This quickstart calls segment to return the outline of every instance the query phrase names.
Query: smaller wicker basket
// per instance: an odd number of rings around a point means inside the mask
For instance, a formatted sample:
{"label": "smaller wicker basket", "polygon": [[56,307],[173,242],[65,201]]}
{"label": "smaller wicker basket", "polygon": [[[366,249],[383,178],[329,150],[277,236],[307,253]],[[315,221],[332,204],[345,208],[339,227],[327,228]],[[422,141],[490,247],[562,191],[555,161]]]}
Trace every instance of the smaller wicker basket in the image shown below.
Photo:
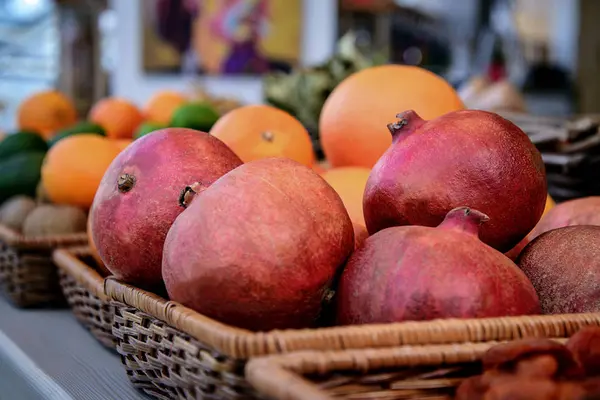
{"label": "smaller wicker basket", "polygon": [[[600,325],[600,313],[472,319],[454,319],[387,324],[260,332],[253,332],[219,323],[177,303],[109,277],[105,281],[105,292],[115,307],[113,333],[117,340],[117,350],[133,385],[154,397],[162,399],[188,399],[192,398],[223,399],[263,398],[246,380],[245,367],[249,359],[273,354],[298,352],[310,350],[324,351],[333,350],[390,348],[408,345],[449,344],[451,349],[462,343],[474,344],[491,341],[505,341],[525,337],[567,338],[586,325]],[[382,350],[380,354],[385,354],[390,350]]]}
{"label": "smaller wicker basket", "polygon": [[5,297],[18,307],[27,307],[64,305],[64,298],[60,288],[57,270],[52,258],[52,251],[57,248],[62,247],[87,244],[88,239],[85,233],[56,236],[40,237],[25,237],[4,225],[0,225],[0,290]]}
{"label": "smaller wicker basket", "polygon": [[[396,400],[422,399],[453,400],[456,389],[464,379],[480,374],[482,370],[480,361],[483,354],[491,347],[502,342],[490,341],[486,342],[449,345],[407,346],[384,349],[370,349],[323,352],[309,351],[255,358],[248,362],[245,370],[248,381],[266,398],[274,400],[341,400],[375,399]],[[567,339],[553,339],[564,343]]]}
{"label": "smaller wicker basket", "polygon": [[53,254],[53,258],[58,268],[62,291],[77,320],[103,345],[111,350],[115,350],[116,341],[112,333],[112,328],[114,313],[108,297],[104,293],[104,278],[99,271],[97,263],[92,256],[90,246],[56,249]]}

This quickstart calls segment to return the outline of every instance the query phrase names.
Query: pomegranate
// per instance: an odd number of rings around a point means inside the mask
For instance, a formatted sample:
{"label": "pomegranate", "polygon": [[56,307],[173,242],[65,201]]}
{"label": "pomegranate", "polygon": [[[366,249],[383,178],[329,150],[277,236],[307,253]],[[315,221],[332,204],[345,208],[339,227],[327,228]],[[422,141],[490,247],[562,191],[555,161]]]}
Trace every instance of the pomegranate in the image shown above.
{"label": "pomegranate", "polygon": [[464,110],[449,113],[429,121],[424,121],[413,111],[407,111],[398,115],[398,122],[388,125],[393,137],[393,143],[373,169],[368,180],[363,201],[366,226],[370,234],[391,226],[413,225],[436,226],[443,220],[447,212],[456,207],[464,205],[480,210],[491,217],[491,221],[482,228],[480,235],[482,241],[503,252],[509,251],[530,232],[542,215],[546,200],[545,168],[540,154],[524,132],[512,123],[496,114],[483,111]]}
{"label": "pomegranate", "polygon": [[207,186],[227,172],[243,163],[222,141],[202,132],[190,129],[168,128],[153,132],[133,142],[109,166],[98,189],[90,212],[92,237],[99,255],[112,274],[125,281],[147,287],[162,284],[161,267],[164,239],[175,218],[184,210],[178,202],[182,188],[191,181],[198,181]]}
{"label": "pomegranate", "polygon": [[545,214],[530,234],[529,239],[531,240],[543,233],[558,228],[576,225],[600,225],[600,196],[590,196],[571,200],[561,203],[555,206]]}
{"label": "pomegranate", "polygon": [[544,233],[532,241],[522,252],[519,261],[519,266],[528,277],[539,294],[542,313],[549,314],[592,312],[600,312],[600,288],[598,284],[600,277],[600,226],[584,225],[579,225],[555,229]]}
{"label": "pomegranate", "polygon": [[354,252],[340,279],[337,300],[337,317],[340,324],[384,323],[411,320],[427,320],[439,318],[468,318],[534,314],[539,313],[539,302],[534,289],[523,273],[513,262],[501,253],[481,242],[478,238],[479,227],[489,219],[484,213],[465,207],[460,207],[450,211],[437,228],[418,226],[394,227],[381,230],[367,239],[361,248]]}
{"label": "pomegranate", "polygon": [[176,220],[169,231],[165,242],[162,273],[170,298],[219,321],[254,331],[314,326],[331,294],[330,287],[338,271],[342,267],[353,250],[354,244],[353,225],[342,201],[333,188],[310,168],[287,158],[267,158],[247,163],[225,175],[211,186],[202,190],[186,202],[190,205]]}

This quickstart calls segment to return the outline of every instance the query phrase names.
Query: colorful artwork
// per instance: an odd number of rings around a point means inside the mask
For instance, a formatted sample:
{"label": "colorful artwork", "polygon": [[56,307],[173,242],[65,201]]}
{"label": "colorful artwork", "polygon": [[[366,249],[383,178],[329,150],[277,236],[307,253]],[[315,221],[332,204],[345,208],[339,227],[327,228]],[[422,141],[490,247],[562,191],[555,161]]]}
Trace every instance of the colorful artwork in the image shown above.
{"label": "colorful artwork", "polygon": [[144,8],[144,65],[146,70],[153,71],[180,69],[209,74],[262,74],[277,70],[288,71],[296,65],[300,56],[301,14],[301,0],[146,0],[142,3]]}

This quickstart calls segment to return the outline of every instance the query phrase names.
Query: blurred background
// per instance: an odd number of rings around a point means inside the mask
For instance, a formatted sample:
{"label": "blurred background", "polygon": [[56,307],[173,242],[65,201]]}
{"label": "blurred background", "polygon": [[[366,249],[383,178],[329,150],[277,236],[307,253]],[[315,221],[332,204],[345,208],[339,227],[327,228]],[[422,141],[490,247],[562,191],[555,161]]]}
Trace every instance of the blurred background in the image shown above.
{"label": "blurred background", "polygon": [[[595,22],[600,14],[600,1],[590,0],[340,0],[0,0],[0,130],[13,129],[16,107],[28,95],[46,88],[57,88],[75,100],[79,112],[84,113],[99,99],[108,95],[124,96],[140,104],[160,89],[188,90],[192,87],[212,95],[232,98],[244,103],[272,102],[293,111],[293,84],[280,74],[294,74],[303,69],[332,69],[330,86],[346,74],[371,63],[399,63],[420,65],[441,75],[459,89],[466,103],[472,107],[491,108],[498,107],[540,115],[562,116],[600,111],[600,85],[594,75],[600,63],[600,30]],[[309,125],[314,124],[320,101],[327,91],[314,90],[310,94],[315,109],[300,117]]]}
{"label": "blurred background", "polygon": [[598,129],[600,109],[600,84],[595,74],[600,66],[600,0],[313,0],[0,0],[0,132],[15,132],[19,105],[33,94],[48,89],[57,89],[73,101],[78,115],[87,115],[94,104],[108,96],[123,97],[140,107],[159,92],[174,91],[209,104],[220,115],[243,104],[267,103],[291,113],[309,130],[318,159],[324,158],[319,141],[319,114],[328,95],[347,76],[362,69],[386,63],[417,65],[440,75],[455,87],[467,107],[498,112],[517,123],[543,153],[551,194],[560,200],[599,192],[600,136]]}

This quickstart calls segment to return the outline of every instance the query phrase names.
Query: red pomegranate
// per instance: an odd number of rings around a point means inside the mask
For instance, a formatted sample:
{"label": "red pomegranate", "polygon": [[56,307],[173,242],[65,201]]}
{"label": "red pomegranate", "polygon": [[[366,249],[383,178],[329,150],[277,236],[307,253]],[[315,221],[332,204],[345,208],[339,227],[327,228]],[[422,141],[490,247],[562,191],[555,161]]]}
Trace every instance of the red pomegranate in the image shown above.
{"label": "red pomegranate", "polygon": [[512,123],[496,114],[483,111],[464,110],[449,113],[429,121],[424,121],[412,110],[398,115],[399,121],[389,125],[393,138],[393,143],[373,169],[366,186],[363,205],[367,228],[370,234],[391,226],[414,225],[437,226],[451,209],[464,205],[480,210],[491,217],[491,222],[482,228],[480,235],[482,241],[503,252],[508,251],[527,235],[541,217],[546,201],[546,190],[545,169],[540,154],[524,132]]}
{"label": "red pomegranate", "polygon": [[342,201],[333,188],[312,169],[286,158],[267,158],[247,163],[225,175],[211,186],[192,197],[187,208],[176,220],[166,237],[163,260],[163,276],[170,298],[216,320],[239,327],[257,331],[313,326],[331,295],[330,286],[354,248],[353,225]]}
{"label": "red pomegranate", "polygon": [[529,239],[531,240],[545,232],[558,228],[577,225],[600,225],[600,196],[591,196],[567,201],[560,203],[547,212],[542,218],[529,235]]}
{"label": "red pomegranate", "polygon": [[111,273],[125,281],[147,287],[155,286],[162,282],[161,267],[164,239],[175,218],[184,210],[179,204],[178,200],[182,190],[189,182],[198,181],[207,186],[227,172],[242,164],[241,160],[221,141],[203,132],[187,129],[169,128],[156,131],[135,141],[114,160],[106,172],[98,189],[90,212],[92,237],[100,256]]}
{"label": "red pomegranate", "polygon": [[440,225],[435,228],[419,226],[393,227],[382,230],[369,237],[361,247],[351,257],[340,279],[337,300],[337,319],[340,324],[382,323],[443,318],[469,318],[535,314],[539,313],[539,303],[534,288],[517,266],[504,255],[478,240],[479,227],[489,218],[480,212],[463,206],[450,211]]}
{"label": "red pomegranate", "polygon": [[579,313],[584,312],[600,312],[600,291],[598,283],[600,279],[600,226],[584,225],[578,225],[555,229],[544,233],[534,239],[522,252],[519,259],[519,266],[528,277],[539,295],[542,312],[546,314]]}

